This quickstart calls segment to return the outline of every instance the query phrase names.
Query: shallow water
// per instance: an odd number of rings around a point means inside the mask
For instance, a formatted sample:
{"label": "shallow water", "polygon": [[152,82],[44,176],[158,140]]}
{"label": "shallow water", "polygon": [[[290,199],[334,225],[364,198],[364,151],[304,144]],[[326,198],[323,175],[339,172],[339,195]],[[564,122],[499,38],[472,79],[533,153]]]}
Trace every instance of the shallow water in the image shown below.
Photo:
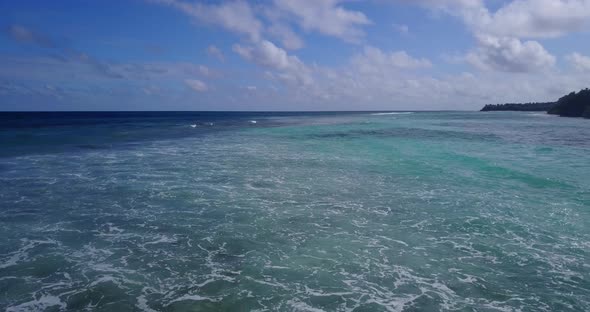
{"label": "shallow water", "polygon": [[0,310],[15,311],[61,310],[142,311],[590,311],[590,121],[526,113],[422,112],[409,114],[333,113],[311,114],[223,113],[76,114],[0,115]]}

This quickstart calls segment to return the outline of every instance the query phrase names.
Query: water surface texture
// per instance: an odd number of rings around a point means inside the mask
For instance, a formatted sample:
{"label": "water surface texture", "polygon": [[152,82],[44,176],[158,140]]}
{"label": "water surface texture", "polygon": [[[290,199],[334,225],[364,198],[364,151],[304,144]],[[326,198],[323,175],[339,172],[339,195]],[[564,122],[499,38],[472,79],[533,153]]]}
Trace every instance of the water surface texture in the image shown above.
{"label": "water surface texture", "polygon": [[13,311],[517,311],[590,311],[590,121],[529,113],[419,112],[404,114],[338,113],[78,113],[0,114],[0,310]]}

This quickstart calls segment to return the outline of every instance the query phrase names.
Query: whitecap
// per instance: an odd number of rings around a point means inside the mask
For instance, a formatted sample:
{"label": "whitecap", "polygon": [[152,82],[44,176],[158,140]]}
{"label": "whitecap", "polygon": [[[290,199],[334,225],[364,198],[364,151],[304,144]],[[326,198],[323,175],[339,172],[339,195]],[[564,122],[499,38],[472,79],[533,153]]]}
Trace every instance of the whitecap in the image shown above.
{"label": "whitecap", "polygon": [[555,117],[558,115],[554,115],[546,113],[530,113],[527,115],[531,116],[542,117]]}
{"label": "whitecap", "polygon": [[8,258],[0,259],[0,270],[12,266],[17,265],[20,261],[24,261],[28,259],[29,254],[29,250],[30,250],[40,245],[45,244],[52,244],[59,245],[55,240],[47,239],[49,240],[34,240],[22,239],[21,241],[25,242],[25,246],[22,247],[18,250],[10,254]]}
{"label": "whitecap", "polygon": [[42,311],[55,306],[59,306],[60,310],[64,310],[66,307],[66,303],[63,302],[59,297],[50,295],[43,295],[37,299],[32,300],[21,304],[16,306],[12,306],[5,309],[7,312],[14,311]]}
{"label": "whitecap", "polygon": [[194,294],[196,295],[185,295],[170,301],[164,306],[168,306],[173,303],[183,301],[202,301],[219,302],[220,300],[221,299],[208,297],[198,295]]}
{"label": "whitecap", "polygon": [[323,312],[324,310],[317,308],[311,306],[300,300],[295,298],[288,301],[287,302],[288,305],[292,307],[295,311],[300,311],[319,312]]}
{"label": "whitecap", "polygon": [[156,240],[144,243],[143,245],[157,244],[164,243],[176,243],[177,241],[177,239],[173,237],[171,237],[164,235],[159,235],[157,239]]}
{"label": "whitecap", "polygon": [[142,294],[137,298],[137,302],[136,307],[145,312],[157,312],[157,311],[151,308],[148,304],[147,298]]}
{"label": "whitecap", "polygon": [[246,277],[247,279],[257,283],[259,284],[271,286],[277,288],[281,288],[285,290],[289,290],[289,288],[285,285],[274,280],[271,282],[265,280],[261,280],[250,277]]}

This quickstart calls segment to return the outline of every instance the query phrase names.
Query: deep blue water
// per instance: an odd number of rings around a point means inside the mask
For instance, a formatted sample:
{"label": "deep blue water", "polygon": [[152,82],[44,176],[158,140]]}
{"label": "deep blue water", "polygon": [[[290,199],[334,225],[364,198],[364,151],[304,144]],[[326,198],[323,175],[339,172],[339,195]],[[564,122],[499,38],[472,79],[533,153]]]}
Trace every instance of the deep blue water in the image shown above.
{"label": "deep blue water", "polygon": [[385,114],[366,112],[332,113],[250,113],[186,112],[92,113],[0,113],[0,310],[15,311],[521,311],[590,311],[590,121],[537,113],[422,112]]}

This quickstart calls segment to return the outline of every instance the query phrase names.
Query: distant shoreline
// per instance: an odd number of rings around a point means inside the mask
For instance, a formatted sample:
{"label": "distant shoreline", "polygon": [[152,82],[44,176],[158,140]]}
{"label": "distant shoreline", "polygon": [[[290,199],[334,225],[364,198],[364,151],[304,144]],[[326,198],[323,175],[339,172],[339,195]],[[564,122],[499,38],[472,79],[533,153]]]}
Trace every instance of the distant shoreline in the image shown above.
{"label": "distant shoreline", "polygon": [[577,117],[590,118],[590,89],[586,88],[581,90],[578,92],[573,92],[560,98],[560,99],[554,102],[545,102],[525,103],[521,104],[517,103],[495,104],[489,104],[484,106],[481,110],[482,112],[495,111],[545,111],[549,114],[558,115],[562,117]]}
{"label": "distant shoreline", "polygon": [[495,104],[488,104],[483,107],[480,111],[543,111],[547,112],[556,105],[556,102],[542,102],[538,103],[537,102],[533,103],[517,103]]}

